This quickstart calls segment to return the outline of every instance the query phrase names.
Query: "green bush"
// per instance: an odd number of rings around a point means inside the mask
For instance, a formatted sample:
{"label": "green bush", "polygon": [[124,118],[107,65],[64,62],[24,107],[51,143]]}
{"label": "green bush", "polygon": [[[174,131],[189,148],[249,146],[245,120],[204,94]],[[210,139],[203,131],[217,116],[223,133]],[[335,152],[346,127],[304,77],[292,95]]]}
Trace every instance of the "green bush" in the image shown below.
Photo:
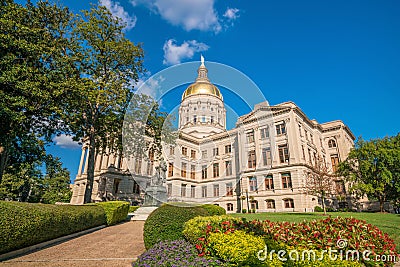
{"label": "green bush", "polygon": [[314,208],[314,212],[323,212],[323,208],[319,206],[315,206]]}
{"label": "green bush", "polygon": [[[264,241],[262,237],[258,237],[239,230],[232,233],[224,233],[220,232],[216,233],[211,233],[208,239],[208,246],[210,250],[212,255],[217,257],[225,262],[239,266],[247,265],[252,266],[258,266],[262,263],[257,257],[257,253],[261,250],[265,250],[265,245]],[[282,262],[277,261],[273,266],[282,266]],[[268,264],[269,267],[272,264]]]}
{"label": "green bush", "polygon": [[105,224],[106,221],[103,209],[96,206],[87,206],[57,205],[0,201],[0,254],[36,244],[42,242]]}
{"label": "green bush", "polygon": [[223,208],[219,206],[211,204],[205,204],[201,206],[203,208],[208,212],[210,216],[217,215],[224,215],[226,214],[226,210]]}
{"label": "green bush", "polygon": [[132,213],[136,211],[139,207],[140,206],[130,206],[129,209],[129,213]]}
{"label": "green bush", "polygon": [[105,202],[99,202],[95,204],[103,208],[106,216],[107,225],[113,225],[126,220],[130,206],[129,202],[119,201],[109,201]]}
{"label": "green bush", "polygon": [[163,204],[163,205],[151,213],[147,219],[144,226],[144,241],[146,249],[148,249],[153,246],[153,245],[162,241],[184,239],[182,232],[184,223],[189,220],[195,217],[200,216],[208,216],[208,212],[200,206],[187,207],[181,206],[177,206],[173,204]]}

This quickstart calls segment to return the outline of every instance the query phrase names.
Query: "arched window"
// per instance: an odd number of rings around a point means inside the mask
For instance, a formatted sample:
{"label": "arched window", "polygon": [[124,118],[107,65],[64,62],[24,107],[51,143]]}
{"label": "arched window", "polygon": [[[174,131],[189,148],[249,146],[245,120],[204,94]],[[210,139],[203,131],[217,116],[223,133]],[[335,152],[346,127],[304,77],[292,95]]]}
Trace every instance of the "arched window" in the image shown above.
{"label": "arched window", "polygon": [[275,200],[271,199],[267,199],[266,201],[266,205],[267,209],[275,209]]}
{"label": "arched window", "polygon": [[284,201],[284,208],[294,208],[294,203],[293,199],[289,198],[287,199],[282,200]]}
{"label": "arched window", "polygon": [[328,147],[331,148],[337,147],[336,142],[334,139],[330,139],[328,142]]}
{"label": "arched window", "polygon": [[233,204],[231,203],[227,203],[227,211],[233,211]]}

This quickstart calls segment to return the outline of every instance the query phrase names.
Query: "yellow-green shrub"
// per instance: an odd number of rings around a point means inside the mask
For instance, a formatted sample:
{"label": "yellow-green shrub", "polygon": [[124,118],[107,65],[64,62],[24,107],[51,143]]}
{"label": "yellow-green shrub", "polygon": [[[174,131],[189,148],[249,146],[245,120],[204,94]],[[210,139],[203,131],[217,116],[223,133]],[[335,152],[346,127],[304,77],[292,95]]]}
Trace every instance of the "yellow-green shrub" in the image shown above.
{"label": "yellow-green shrub", "polygon": [[18,249],[84,230],[105,224],[106,222],[104,211],[101,207],[84,205],[80,206],[68,205],[58,205],[31,203],[12,202],[6,201],[0,201],[0,254]]}
{"label": "yellow-green shrub", "polygon": [[118,223],[127,219],[127,217],[130,205],[129,202],[119,201],[110,201],[106,202],[99,202],[95,204],[103,208],[106,216],[107,224],[108,226],[113,225]]}
{"label": "yellow-green shrub", "polygon": [[132,213],[136,211],[139,207],[140,206],[130,206],[129,209],[129,213]]}
{"label": "yellow-green shrub", "polygon": [[230,222],[231,224],[234,222],[240,222],[241,219],[226,215],[222,215],[219,216],[196,217],[186,222],[184,226],[183,234],[186,239],[193,244],[195,244],[199,238],[206,236],[206,229],[209,224],[213,229],[223,229],[222,222]]}
{"label": "yellow-green shrub", "polygon": [[[208,238],[208,244],[209,250],[211,254],[228,263],[238,265],[246,265],[255,266],[268,263],[266,262],[268,261],[262,262],[257,258],[257,253],[261,250],[265,249],[265,245],[264,241],[262,237],[258,237],[239,230],[232,233],[211,233]],[[280,265],[274,265],[277,266],[281,266],[282,262]],[[280,264],[277,261],[276,264]]]}

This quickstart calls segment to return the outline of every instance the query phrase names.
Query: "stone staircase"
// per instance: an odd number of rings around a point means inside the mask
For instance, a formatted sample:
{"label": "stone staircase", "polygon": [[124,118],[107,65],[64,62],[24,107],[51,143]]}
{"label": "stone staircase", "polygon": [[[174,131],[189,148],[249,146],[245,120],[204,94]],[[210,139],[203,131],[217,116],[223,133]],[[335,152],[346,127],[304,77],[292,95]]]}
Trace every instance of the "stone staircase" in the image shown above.
{"label": "stone staircase", "polygon": [[131,216],[131,221],[145,221],[150,214],[152,212],[159,207],[140,207],[133,213],[129,213],[128,216]]}

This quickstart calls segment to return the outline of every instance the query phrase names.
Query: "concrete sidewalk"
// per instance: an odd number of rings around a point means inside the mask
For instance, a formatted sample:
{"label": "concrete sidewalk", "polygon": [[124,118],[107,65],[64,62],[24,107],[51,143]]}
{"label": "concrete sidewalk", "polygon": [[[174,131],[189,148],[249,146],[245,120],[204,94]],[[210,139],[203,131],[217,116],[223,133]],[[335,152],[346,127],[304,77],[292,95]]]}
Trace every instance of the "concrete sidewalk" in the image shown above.
{"label": "concrete sidewalk", "polygon": [[145,251],[143,239],[143,231],[144,221],[131,221],[102,229],[44,249],[12,259],[0,263],[0,266],[19,266],[23,267],[42,266],[49,266],[53,267],[64,266],[91,266],[96,267],[105,266],[126,267],[131,266],[132,261]]}

